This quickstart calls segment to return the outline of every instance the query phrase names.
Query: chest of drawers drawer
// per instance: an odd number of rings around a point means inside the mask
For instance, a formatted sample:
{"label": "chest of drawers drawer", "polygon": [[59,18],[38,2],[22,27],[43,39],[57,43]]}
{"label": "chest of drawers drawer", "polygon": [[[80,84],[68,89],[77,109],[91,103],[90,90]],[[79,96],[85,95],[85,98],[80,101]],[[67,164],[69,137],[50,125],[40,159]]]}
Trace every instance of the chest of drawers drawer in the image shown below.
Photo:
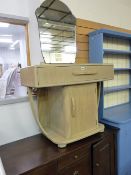
{"label": "chest of drawers drawer", "polygon": [[65,167],[66,167],[75,162],[81,159],[86,156],[89,156],[90,148],[91,147],[85,146],[84,146],[79,149],[73,151],[69,154],[65,154],[67,155],[61,157],[61,158],[58,159],[58,168],[59,170],[64,168]]}
{"label": "chest of drawers drawer", "polygon": [[52,162],[54,163],[49,163],[49,164],[35,169],[31,171],[24,174],[22,175],[57,175],[57,162]]}
{"label": "chest of drawers drawer", "polygon": [[91,162],[90,157],[85,157],[81,159],[74,163],[68,167],[64,169],[59,172],[59,175],[91,175],[92,171],[91,173]]}

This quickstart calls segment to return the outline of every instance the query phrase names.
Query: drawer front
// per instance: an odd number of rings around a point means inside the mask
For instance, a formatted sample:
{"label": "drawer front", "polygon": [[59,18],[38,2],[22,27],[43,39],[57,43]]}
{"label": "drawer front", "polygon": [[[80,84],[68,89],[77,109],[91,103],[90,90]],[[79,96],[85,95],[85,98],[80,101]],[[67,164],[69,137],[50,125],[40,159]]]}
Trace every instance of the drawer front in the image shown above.
{"label": "drawer front", "polygon": [[91,169],[91,159],[89,157],[85,157],[87,158],[84,158],[78,161],[67,168],[63,169],[60,173],[59,171],[59,175],[90,175],[92,174]]}
{"label": "drawer front", "polygon": [[82,147],[81,149],[76,150],[71,153],[61,157],[58,161],[58,168],[59,170],[64,168],[65,167],[66,167],[71,164],[77,161],[86,156],[90,158],[90,151],[91,147],[90,149],[87,145],[86,147]]}
{"label": "drawer front", "polygon": [[31,171],[32,172],[25,173],[22,175],[57,175],[57,162],[53,162],[55,163],[51,163],[36,169]]}
{"label": "drawer front", "polygon": [[39,87],[48,86],[61,85],[74,84],[88,82],[92,81],[96,81],[112,79],[113,77],[113,68],[111,65],[107,66],[108,65],[102,66],[91,66],[87,65],[89,66],[73,66],[53,67],[55,68],[49,67],[43,67],[45,68],[39,67],[37,70],[37,75],[38,85]]}

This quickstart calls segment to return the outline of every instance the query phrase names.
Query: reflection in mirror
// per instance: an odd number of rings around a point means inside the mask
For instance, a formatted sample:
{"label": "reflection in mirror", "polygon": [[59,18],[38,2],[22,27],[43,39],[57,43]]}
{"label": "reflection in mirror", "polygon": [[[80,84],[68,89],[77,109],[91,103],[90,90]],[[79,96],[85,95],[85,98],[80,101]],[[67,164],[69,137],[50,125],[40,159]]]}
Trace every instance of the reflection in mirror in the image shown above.
{"label": "reflection in mirror", "polygon": [[76,52],[75,31],[76,19],[72,14],[68,7],[62,2],[58,0],[45,0],[41,5],[36,11],[36,18],[37,16],[39,30],[40,36],[41,49],[44,60],[47,63],[73,63],[75,62]]}

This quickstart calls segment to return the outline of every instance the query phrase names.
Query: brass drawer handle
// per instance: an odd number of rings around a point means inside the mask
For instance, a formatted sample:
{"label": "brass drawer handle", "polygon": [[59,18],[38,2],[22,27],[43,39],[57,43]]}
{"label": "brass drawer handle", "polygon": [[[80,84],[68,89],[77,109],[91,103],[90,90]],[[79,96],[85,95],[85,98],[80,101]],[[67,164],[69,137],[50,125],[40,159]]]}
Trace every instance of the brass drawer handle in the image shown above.
{"label": "brass drawer handle", "polygon": [[79,175],[79,171],[74,171],[73,175]]}
{"label": "brass drawer handle", "polygon": [[78,155],[75,155],[74,158],[77,159],[78,157]]}
{"label": "brass drawer handle", "polygon": [[99,167],[101,165],[98,163],[96,163],[96,167]]}
{"label": "brass drawer handle", "polygon": [[90,71],[80,71],[78,72],[79,71],[71,73],[75,76],[88,75],[96,75],[97,73],[98,72]]}

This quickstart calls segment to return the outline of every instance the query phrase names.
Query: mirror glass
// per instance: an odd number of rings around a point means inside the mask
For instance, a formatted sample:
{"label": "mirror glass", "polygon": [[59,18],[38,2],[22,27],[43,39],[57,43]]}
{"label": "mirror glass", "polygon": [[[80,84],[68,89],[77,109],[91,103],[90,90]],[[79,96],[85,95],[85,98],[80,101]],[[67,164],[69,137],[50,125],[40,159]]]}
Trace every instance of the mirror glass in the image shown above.
{"label": "mirror glass", "polygon": [[69,8],[62,2],[58,0],[45,0],[41,5],[40,7],[36,9],[36,15],[38,23],[40,39],[42,56],[46,64],[47,63],[73,63],[75,62],[76,52],[75,30],[76,23],[76,19],[72,14]]}

